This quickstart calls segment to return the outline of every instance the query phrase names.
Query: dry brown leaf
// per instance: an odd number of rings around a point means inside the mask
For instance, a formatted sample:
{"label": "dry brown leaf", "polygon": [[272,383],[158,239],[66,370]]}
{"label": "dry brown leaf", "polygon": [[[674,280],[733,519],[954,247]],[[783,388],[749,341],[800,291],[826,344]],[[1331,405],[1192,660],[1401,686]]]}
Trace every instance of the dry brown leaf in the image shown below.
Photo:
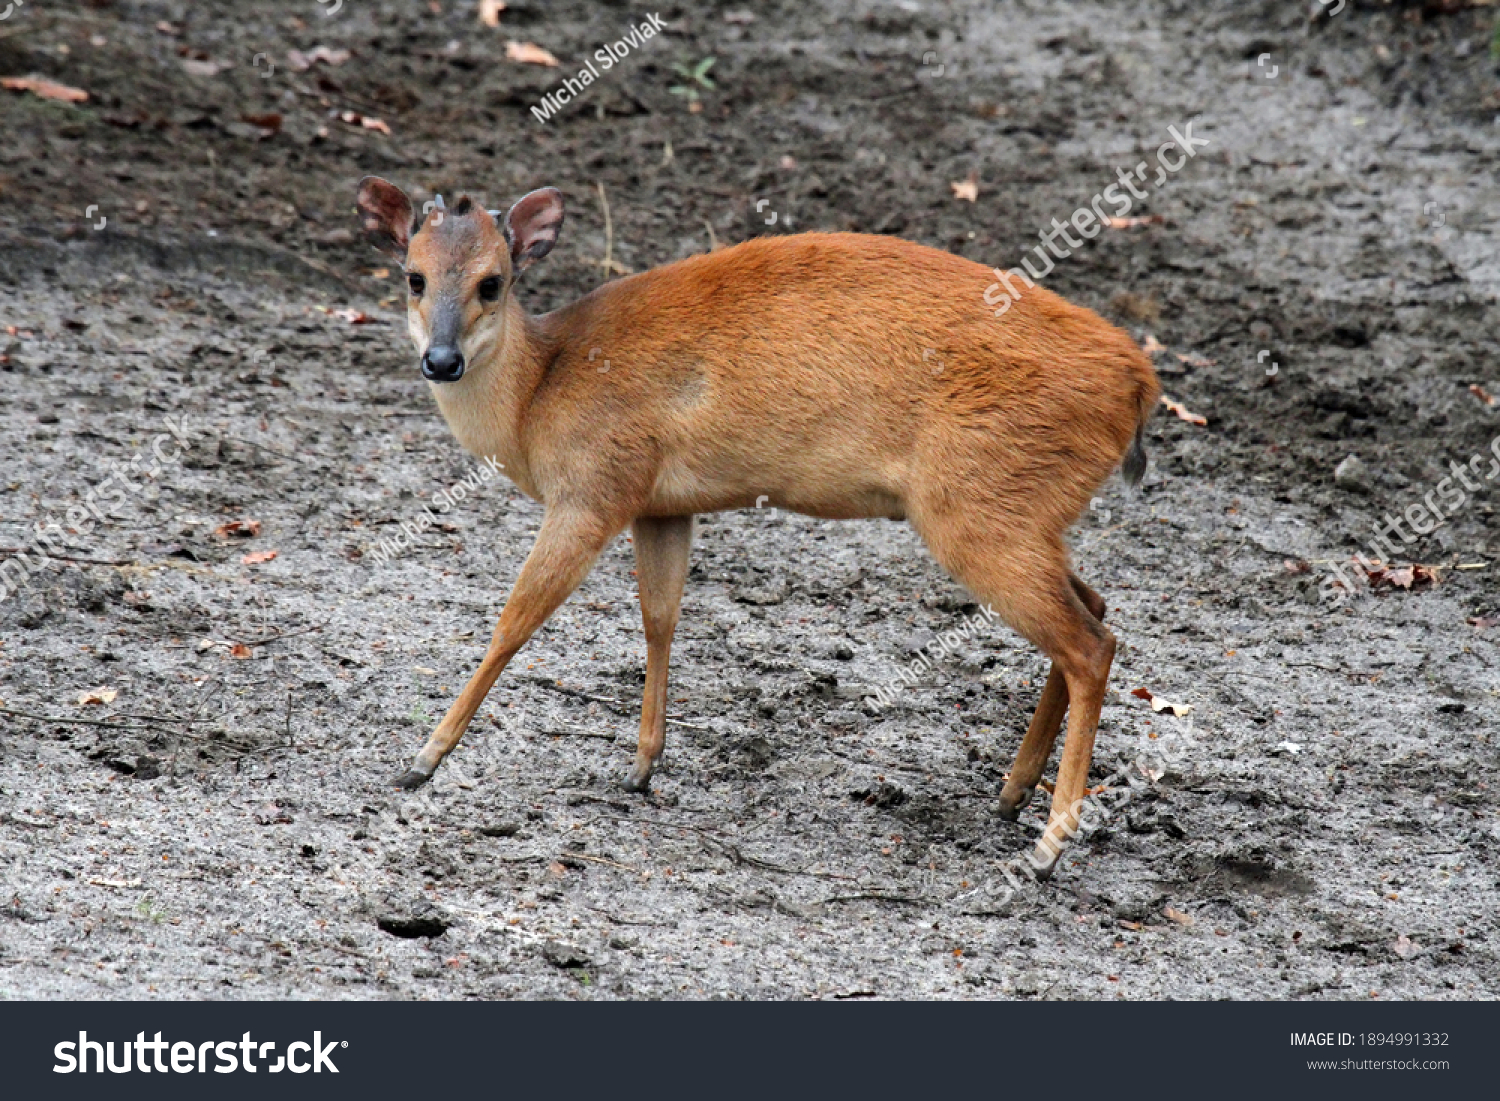
{"label": "dry brown leaf", "polygon": [[242,643],[234,643],[230,648],[229,653],[232,658],[239,659],[248,659],[253,656],[253,652],[250,647]]}
{"label": "dry brown leaf", "polygon": [[84,90],[65,85],[41,77],[30,76],[0,78],[0,85],[9,90],[29,92],[41,98],[76,103],[86,102],[89,98],[89,93]]}
{"label": "dry brown leaf", "polygon": [[263,137],[273,136],[281,130],[283,122],[283,115],[279,113],[267,113],[265,114],[241,114],[241,121],[258,128],[261,132]]}
{"label": "dry brown leaf", "polygon": [[128,605],[134,607],[145,607],[149,606],[151,595],[149,591],[128,591],[123,594],[122,600]]}
{"label": "dry brown leaf", "polygon": [[1497,402],[1497,398],[1480,385],[1476,383],[1470,385],[1468,389],[1479,401],[1488,406],[1495,406]]}
{"label": "dry brown leaf", "polygon": [[1367,578],[1372,589],[1388,588],[1393,589],[1398,588],[1409,591],[1415,587],[1426,586],[1435,586],[1439,581],[1438,570],[1433,567],[1414,563],[1403,567],[1378,567],[1367,572]]}
{"label": "dry brown leaf", "polygon": [[242,564],[253,565],[271,561],[277,557],[278,552],[274,550],[268,550],[248,553],[241,558]]}
{"label": "dry brown leaf", "polygon": [[509,41],[506,46],[506,59],[520,63],[553,67],[558,67],[559,63],[555,56],[546,49],[532,43]]}
{"label": "dry brown leaf", "polygon": [[1186,365],[1194,367],[1207,367],[1216,365],[1217,361],[1203,357],[1191,354],[1175,353],[1177,359]]}
{"label": "dry brown leaf", "polygon": [[501,14],[507,7],[505,0],[480,0],[477,5],[478,17],[483,24],[490,27],[499,27]]}
{"label": "dry brown leaf", "polygon": [[1193,705],[1173,702],[1163,697],[1157,696],[1148,689],[1141,687],[1130,691],[1132,696],[1146,700],[1151,706],[1154,712],[1160,712],[1170,710],[1177,718],[1185,717],[1194,709]]}
{"label": "dry brown leaf", "polygon": [[1153,224],[1162,224],[1165,220],[1163,215],[1154,215],[1123,217],[1105,217],[1105,224],[1114,229],[1126,229]]}
{"label": "dry brown leaf", "polygon": [[364,312],[351,308],[345,308],[332,311],[332,315],[353,324],[361,324],[370,323],[373,319]]}
{"label": "dry brown leaf", "polygon": [[1176,909],[1169,905],[1163,908],[1163,915],[1172,921],[1186,927],[1194,924],[1194,918],[1190,915]]}
{"label": "dry brown leaf", "polygon": [[1180,419],[1190,424],[1198,426],[1204,426],[1208,423],[1205,417],[1191,412],[1183,405],[1163,395],[1160,402],[1171,412]]}
{"label": "dry brown leaf", "polygon": [[118,690],[103,685],[83,692],[79,694],[76,701],[78,706],[102,705],[111,703],[117,698]]}
{"label": "dry brown leaf", "polygon": [[262,525],[260,521],[252,519],[230,521],[220,525],[214,530],[214,534],[223,537],[236,537],[247,538],[256,536],[260,534]]}
{"label": "dry brown leaf", "polygon": [[962,181],[949,182],[955,200],[976,202],[978,195],[978,180],[976,171],[971,171],[967,178]]}
{"label": "dry brown leaf", "polygon": [[1142,351],[1146,354],[1153,357],[1165,351],[1165,346],[1158,341],[1153,334],[1148,333],[1141,345]]}

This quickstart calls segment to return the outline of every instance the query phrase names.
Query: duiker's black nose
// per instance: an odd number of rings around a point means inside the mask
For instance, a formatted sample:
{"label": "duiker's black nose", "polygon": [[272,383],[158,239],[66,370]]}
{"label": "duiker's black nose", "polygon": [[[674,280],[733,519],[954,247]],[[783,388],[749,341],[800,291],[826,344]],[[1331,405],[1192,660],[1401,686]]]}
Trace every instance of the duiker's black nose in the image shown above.
{"label": "duiker's black nose", "polygon": [[458,347],[446,345],[434,345],[428,349],[421,362],[422,373],[426,379],[436,382],[455,382],[463,376],[465,364],[464,359]]}

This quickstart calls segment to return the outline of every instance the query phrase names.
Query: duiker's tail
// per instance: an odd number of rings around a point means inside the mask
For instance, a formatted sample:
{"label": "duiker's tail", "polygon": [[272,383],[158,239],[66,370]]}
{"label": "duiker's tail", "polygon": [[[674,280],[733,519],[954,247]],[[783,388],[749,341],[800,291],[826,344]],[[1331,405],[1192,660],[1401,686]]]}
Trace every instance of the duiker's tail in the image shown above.
{"label": "duiker's tail", "polygon": [[1160,390],[1155,373],[1148,360],[1140,377],[1137,399],[1137,422],[1134,438],[1121,464],[1121,474],[1127,485],[1133,487],[1139,484],[1147,469],[1148,458],[1144,442],[1144,428],[1156,411]]}

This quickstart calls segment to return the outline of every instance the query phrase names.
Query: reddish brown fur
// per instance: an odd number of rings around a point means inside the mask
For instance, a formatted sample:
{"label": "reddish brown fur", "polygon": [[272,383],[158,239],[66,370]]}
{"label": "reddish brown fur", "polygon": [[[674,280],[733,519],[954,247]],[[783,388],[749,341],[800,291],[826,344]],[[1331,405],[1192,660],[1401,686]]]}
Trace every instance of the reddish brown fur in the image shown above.
{"label": "reddish brown fur", "polygon": [[[991,270],[951,254],[888,237],[818,233],[758,239],[606,284],[570,306],[541,317],[528,317],[509,292],[513,258],[546,253],[561,218],[560,196],[536,191],[513,210],[510,246],[493,218],[481,210],[425,227],[407,245],[396,231],[389,247],[429,281],[409,315],[413,339],[425,355],[432,316],[446,296],[460,305],[468,370],[460,381],[433,387],[441,410],[464,446],[499,459],[520,488],[546,503],[546,519],[480,669],[402,781],[423,782],[457,740],[507,660],[580,581],[609,538],[633,525],[648,641],[648,681],[633,786],[645,787],[662,744],[668,652],[685,574],[693,514],[767,503],[825,518],[908,517],[941,564],[1053,659],[1054,668],[1001,800],[1002,813],[1013,817],[1039,779],[1069,700],[1075,701],[1044,849],[1047,867],[1075,829],[1114,640],[1103,624],[1103,602],[1071,573],[1063,535],[1123,456],[1159,398],[1151,363],[1124,332],[1040,287],[1027,289],[1001,319],[983,302]],[[360,208],[382,212],[373,240],[401,213],[387,183],[366,181]],[[493,306],[479,302],[473,288],[491,272],[503,275],[507,291]]]}

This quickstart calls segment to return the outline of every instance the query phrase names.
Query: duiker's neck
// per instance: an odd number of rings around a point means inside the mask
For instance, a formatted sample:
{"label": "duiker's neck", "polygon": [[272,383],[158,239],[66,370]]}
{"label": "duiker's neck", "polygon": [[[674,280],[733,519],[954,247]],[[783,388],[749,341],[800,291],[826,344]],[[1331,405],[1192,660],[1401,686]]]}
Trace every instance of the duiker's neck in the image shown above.
{"label": "duiker's neck", "polygon": [[451,431],[465,449],[478,456],[491,456],[504,465],[506,474],[529,496],[538,496],[530,476],[524,437],[525,415],[544,370],[544,356],[534,321],[511,294],[503,307],[503,324],[492,329],[492,337],[464,350],[470,365],[459,382],[431,384],[432,392]]}

